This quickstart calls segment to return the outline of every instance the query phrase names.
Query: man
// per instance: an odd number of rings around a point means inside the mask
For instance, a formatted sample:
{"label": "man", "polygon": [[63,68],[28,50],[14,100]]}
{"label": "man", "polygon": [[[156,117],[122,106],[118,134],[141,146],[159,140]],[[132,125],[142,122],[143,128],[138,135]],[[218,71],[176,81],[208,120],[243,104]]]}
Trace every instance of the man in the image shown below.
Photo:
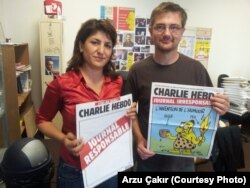
{"label": "man", "polygon": [[123,42],[123,47],[133,47],[134,43],[132,40],[132,34],[128,33],[127,35],[126,33],[124,44]]}
{"label": "man", "polygon": [[45,64],[45,75],[53,75],[53,68],[54,64],[52,60],[50,59],[48,59]]}
{"label": "man", "polygon": [[[128,74],[127,81],[124,89],[125,93],[132,93],[134,101],[138,102],[138,121],[135,121],[133,125],[133,129],[137,153],[138,154],[137,167],[137,171],[194,171],[194,161],[192,158],[162,155],[156,154],[146,148],[148,129],[150,101],[151,86],[152,82],[159,82],[181,84],[203,86],[212,86],[212,83],[206,70],[201,63],[177,52],[178,46],[184,32],[187,18],[187,15],[184,9],[177,4],[170,2],[163,2],[152,11],[150,20],[149,31],[151,35],[151,39],[155,46],[155,53],[139,63],[134,63]],[[225,113],[228,109],[229,105],[228,97],[217,94],[211,98],[211,103],[214,109],[221,115]]]}

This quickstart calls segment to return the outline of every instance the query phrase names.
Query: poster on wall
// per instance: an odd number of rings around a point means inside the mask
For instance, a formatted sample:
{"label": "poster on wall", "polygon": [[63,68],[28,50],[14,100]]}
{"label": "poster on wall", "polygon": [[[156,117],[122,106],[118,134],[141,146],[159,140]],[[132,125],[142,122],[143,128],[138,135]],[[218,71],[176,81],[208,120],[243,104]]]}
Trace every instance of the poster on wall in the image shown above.
{"label": "poster on wall", "polygon": [[118,30],[123,30],[132,31],[134,30],[135,20],[135,9],[133,8],[118,7]]}
{"label": "poster on wall", "polygon": [[195,35],[191,36],[183,36],[180,42],[178,47],[178,51],[182,53],[183,54],[187,55],[187,56],[192,58],[193,57],[194,57],[195,41]]}
{"label": "poster on wall", "polygon": [[206,67],[207,67],[208,63],[209,54],[211,46],[211,39],[212,29],[206,28],[197,28],[196,37],[195,55],[194,58],[199,61]]}
{"label": "poster on wall", "polygon": [[179,44],[178,49],[179,52],[184,54],[188,56],[197,60],[203,64],[206,69],[208,65],[209,54],[211,45],[210,46],[211,40],[212,30],[213,29],[209,28],[188,27],[187,27]]}

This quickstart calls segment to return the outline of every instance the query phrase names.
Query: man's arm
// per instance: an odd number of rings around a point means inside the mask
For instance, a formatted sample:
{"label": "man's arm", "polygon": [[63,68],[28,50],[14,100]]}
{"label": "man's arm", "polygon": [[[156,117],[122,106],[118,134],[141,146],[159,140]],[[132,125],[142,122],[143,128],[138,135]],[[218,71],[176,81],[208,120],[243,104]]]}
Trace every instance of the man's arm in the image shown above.
{"label": "man's arm", "polygon": [[138,118],[134,119],[132,124],[133,128],[133,132],[134,138],[136,144],[136,148],[139,155],[142,160],[145,160],[155,155],[155,153],[147,149],[146,144],[147,146],[147,142],[146,140],[143,136],[140,129],[139,124]]}

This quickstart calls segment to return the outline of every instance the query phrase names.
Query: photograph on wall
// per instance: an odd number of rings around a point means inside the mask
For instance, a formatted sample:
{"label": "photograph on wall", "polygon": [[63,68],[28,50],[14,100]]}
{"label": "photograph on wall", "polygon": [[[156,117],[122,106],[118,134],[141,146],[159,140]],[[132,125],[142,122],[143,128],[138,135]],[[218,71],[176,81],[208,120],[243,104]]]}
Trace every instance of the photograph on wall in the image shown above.
{"label": "photograph on wall", "polygon": [[116,60],[127,60],[127,56],[128,50],[124,49],[116,49],[114,52],[114,53]]}
{"label": "photograph on wall", "polygon": [[121,47],[123,43],[123,34],[121,33],[117,33],[116,47]]}
{"label": "photograph on wall", "polygon": [[135,26],[138,27],[146,27],[147,23],[147,19],[145,18],[136,18],[135,21]]}
{"label": "photograph on wall", "polygon": [[140,61],[144,59],[144,53],[134,53],[134,63],[140,62]]}
{"label": "photograph on wall", "polygon": [[146,28],[136,28],[135,31],[136,35],[138,35],[145,36],[146,34]]}
{"label": "photograph on wall", "polygon": [[146,45],[153,45],[153,42],[150,36],[147,36],[146,39]]}
{"label": "photograph on wall", "polygon": [[44,64],[45,62],[44,66],[45,64],[44,68],[45,66],[44,74],[50,76],[54,76],[59,75],[59,56],[45,56],[45,61]]}
{"label": "photograph on wall", "polygon": [[123,47],[133,47],[134,45],[134,33],[124,33],[124,38]]}
{"label": "photograph on wall", "polygon": [[135,41],[136,45],[145,45],[146,40],[145,37],[146,36],[143,36],[139,35],[140,36],[136,35],[138,36],[135,36]]}

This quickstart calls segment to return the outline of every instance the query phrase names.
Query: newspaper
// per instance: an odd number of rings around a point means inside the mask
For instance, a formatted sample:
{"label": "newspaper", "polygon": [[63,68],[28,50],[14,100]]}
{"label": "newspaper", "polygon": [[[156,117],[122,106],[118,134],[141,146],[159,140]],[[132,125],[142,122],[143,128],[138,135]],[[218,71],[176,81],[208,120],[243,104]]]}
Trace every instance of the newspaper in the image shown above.
{"label": "newspaper", "polygon": [[86,142],[86,143],[80,153],[80,157],[83,177],[84,183],[84,187],[88,188],[96,186],[115,175],[120,171],[123,171],[133,166],[132,135],[131,120],[126,114],[132,103],[132,95],[131,94],[108,100],[98,101],[76,105],[77,136],[83,138]]}
{"label": "newspaper", "polygon": [[245,113],[249,111],[247,106],[250,100],[250,81],[245,78],[241,77],[224,77],[222,81],[222,86],[224,89],[225,94],[229,97],[230,105],[229,111],[227,112],[241,116],[245,114]]}
{"label": "newspaper", "polygon": [[214,139],[218,124],[219,116],[215,110],[211,106],[210,97],[217,93],[224,93],[222,88],[205,87],[185,85],[158,83],[152,83],[149,122],[148,141],[147,145],[148,149],[157,153],[158,154],[188,157],[192,157],[209,158],[211,153]]}

